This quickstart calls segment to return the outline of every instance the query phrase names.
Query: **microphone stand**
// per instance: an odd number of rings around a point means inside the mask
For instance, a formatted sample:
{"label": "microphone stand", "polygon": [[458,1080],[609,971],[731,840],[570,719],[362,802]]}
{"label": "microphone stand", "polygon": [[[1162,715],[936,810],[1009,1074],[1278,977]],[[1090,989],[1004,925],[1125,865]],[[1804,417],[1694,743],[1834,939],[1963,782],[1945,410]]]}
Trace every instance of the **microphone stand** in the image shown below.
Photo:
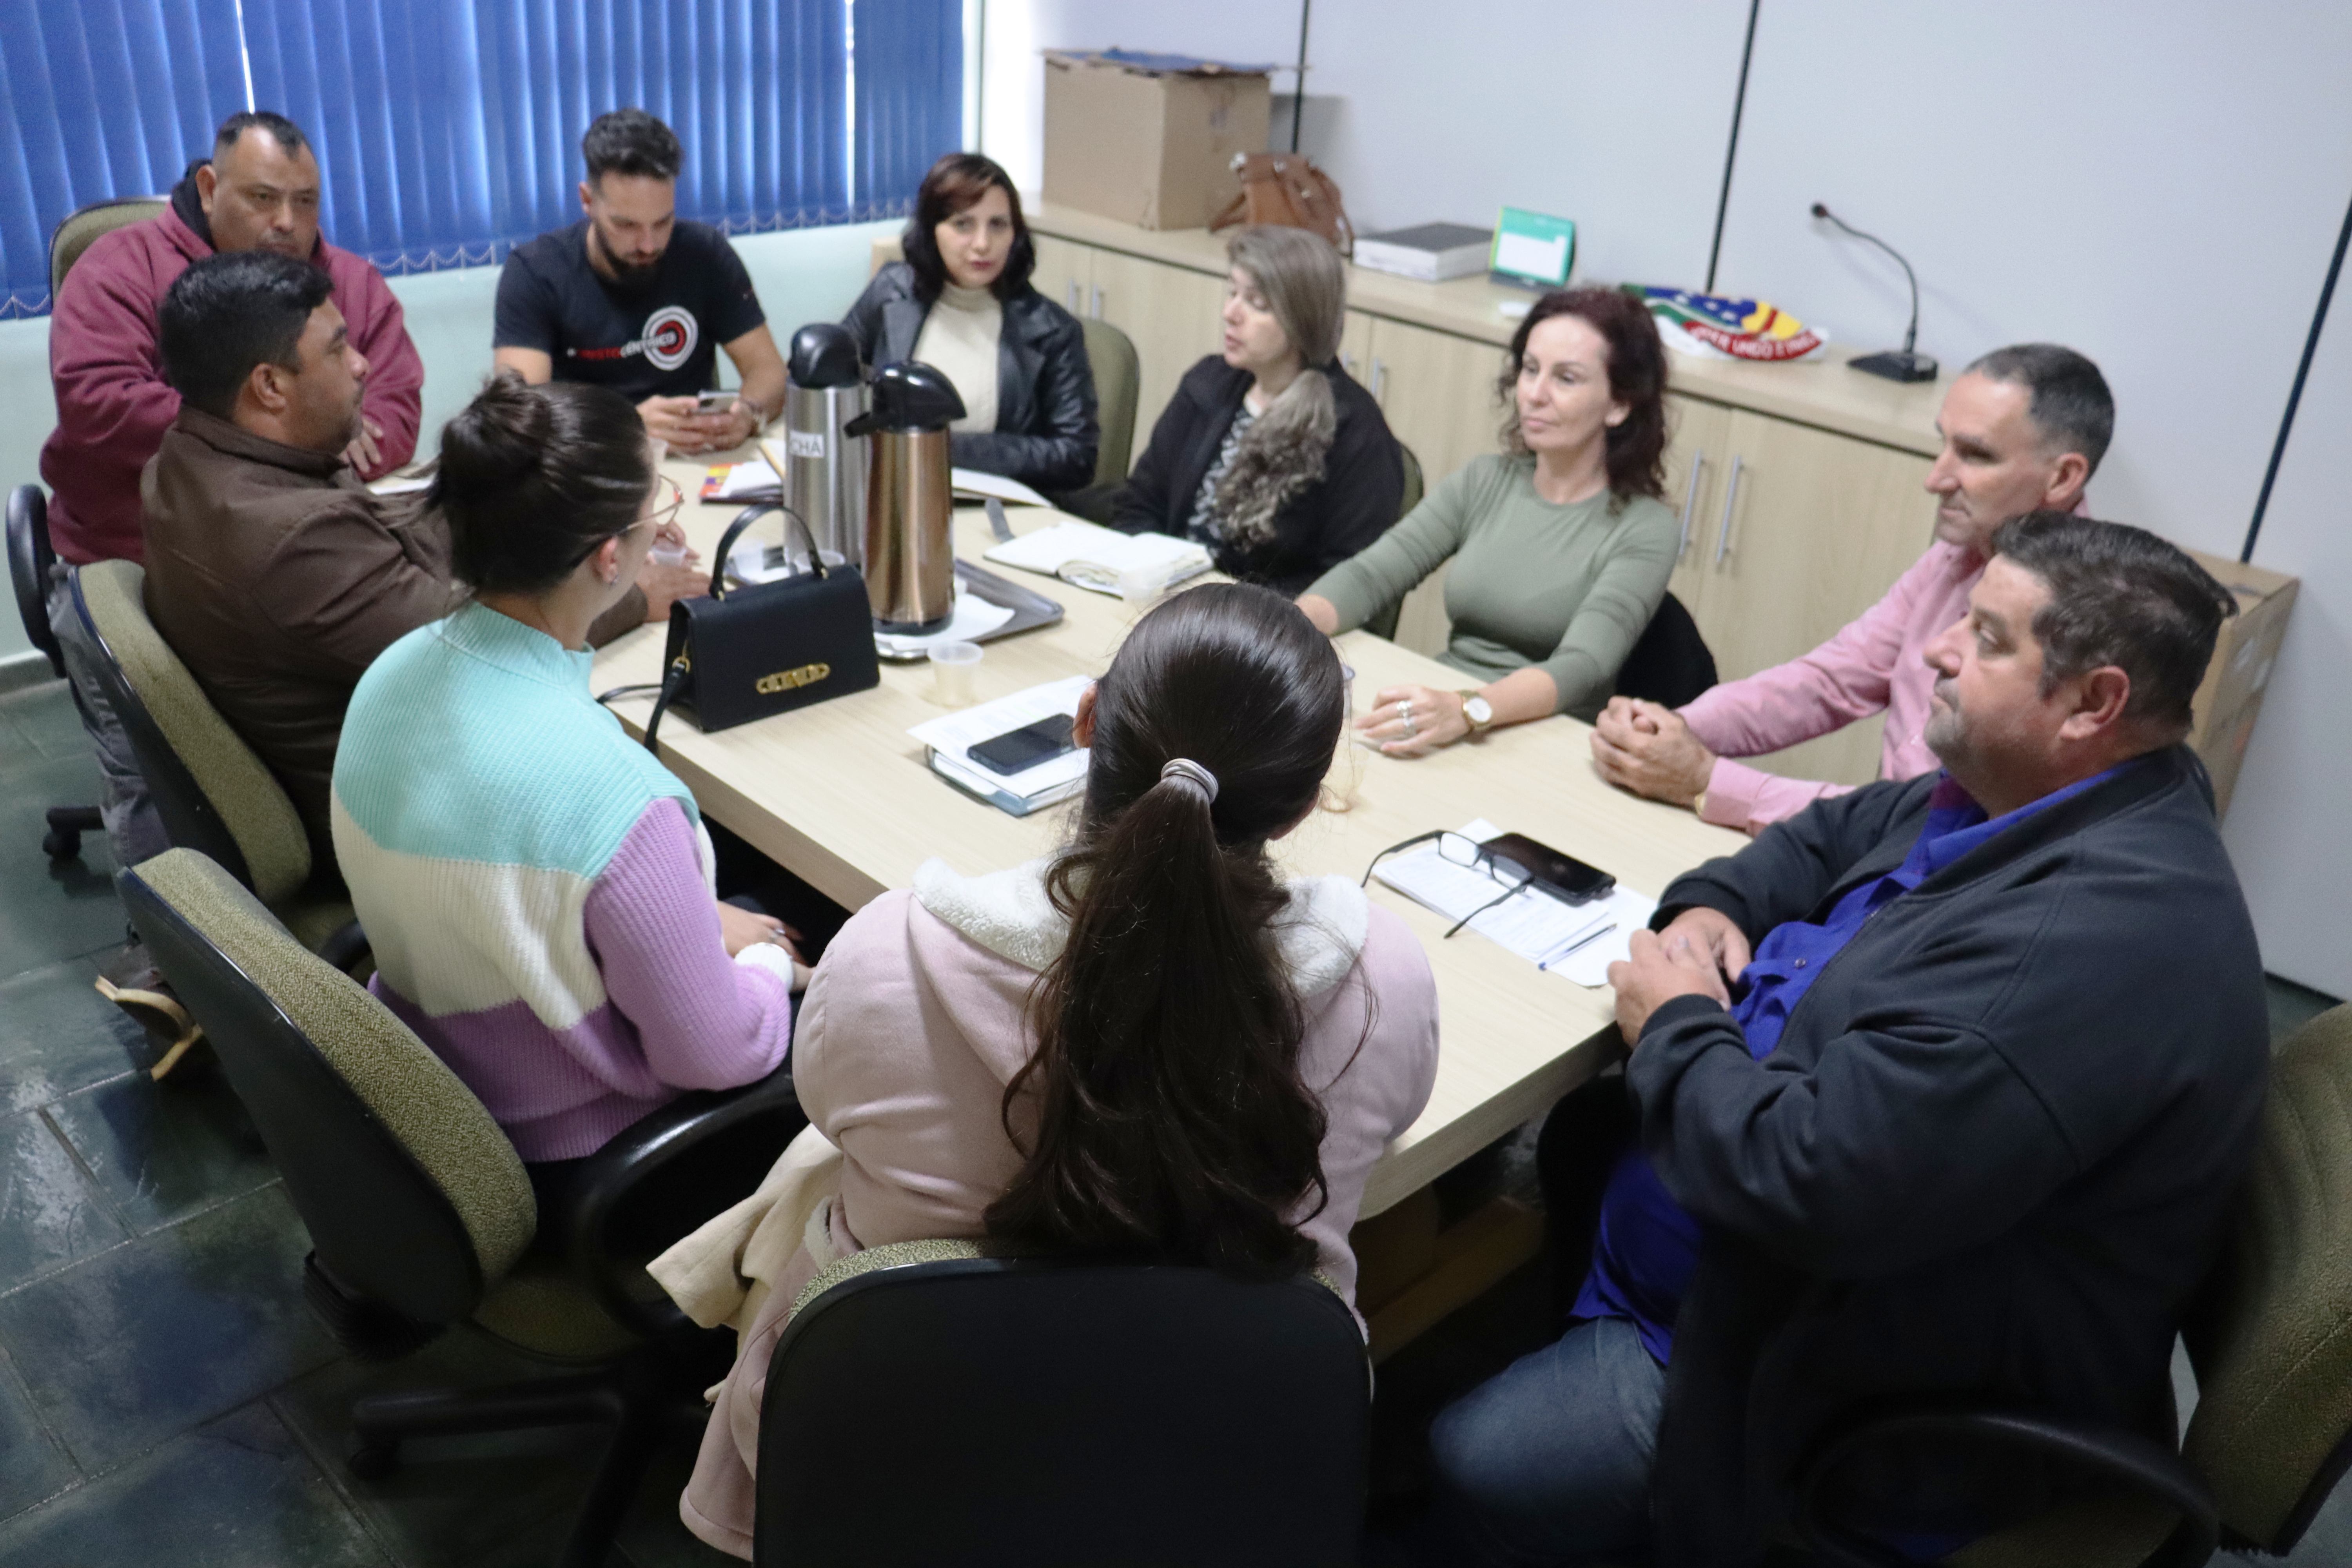
{"label": "microphone stand", "polygon": [[1911,296],[1911,314],[1902,349],[1858,357],[1849,363],[1852,369],[1902,383],[1931,382],[1939,374],[1937,360],[1914,352],[1919,312],[1918,289],[1915,274],[1906,260],[1888,244],[1841,220],[1822,203],[1816,202],[1811,207],[1812,216],[1829,221],[1846,233],[1878,247],[1901,264],[1909,282]]}

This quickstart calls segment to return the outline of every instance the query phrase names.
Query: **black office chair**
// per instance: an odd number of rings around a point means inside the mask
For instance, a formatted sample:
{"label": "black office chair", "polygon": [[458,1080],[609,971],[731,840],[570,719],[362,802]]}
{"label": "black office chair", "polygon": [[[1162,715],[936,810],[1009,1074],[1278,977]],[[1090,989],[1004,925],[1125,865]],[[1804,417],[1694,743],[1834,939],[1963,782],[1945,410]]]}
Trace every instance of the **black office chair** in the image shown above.
{"label": "black office chair", "polygon": [[1675,595],[1668,592],[1621,667],[1614,686],[1615,694],[1654,701],[1668,708],[1680,708],[1710,689],[1718,680],[1716,663],[1693,617]]}
{"label": "black office chair", "polygon": [[346,1350],[363,1360],[391,1361],[466,1322],[532,1356],[568,1366],[567,1373],[498,1388],[380,1394],[355,1404],[352,1469],[363,1481],[389,1474],[408,1438],[595,1422],[612,1426],[613,1435],[560,1561],[567,1568],[599,1568],[637,1489],[656,1440],[672,1414],[699,1409],[701,1390],[725,1374],[733,1354],[731,1335],[698,1329],[653,1286],[642,1265],[668,1237],[641,1243],[644,1212],[677,1213],[680,1191],[692,1193],[696,1212],[714,1214],[748,1194],[804,1121],[784,1074],[731,1094],[684,1094],[619,1133],[583,1172],[567,1236],[530,1249],[540,1217],[525,1169],[501,1130],[467,1087],[374,996],[305,948],[240,884],[199,853],[178,847],[117,875],[117,888],[139,933],[208,1037],[269,1151],[316,1248],[305,1264],[304,1294]]}
{"label": "black office chair", "polygon": [[[47,658],[55,675],[62,679],[66,673],[61,650],[48,620],[46,594],[54,557],[47,528],[46,494],[37,484],[25,484],[9,491],[5,505],[5,531],[10,576],[17,610],[28,643]],[[43,849],[51,859],[68,859],[79,854],[81,834],[101,830],[103,823],[97,806],[60,806],[47,809]],[[78,708],[81,702],[79,692],[71,692]]]}
{"label": "black office chair", "polygon": [[1356,1563],[1367,1488],[1370,1384],[1363,1340],[1353,1318],[1333,1292],[1311,1280],[1242,1284],[1204,1269],[985,1258],[970,1243],[920,1242],[877,1248],[835,1263],[805,1289],[771,1360],[761,1421],[753,1562],[761,1568],[908,1568],[946,1563],[1045,1568],[1096,1564],[1301,1568]]}

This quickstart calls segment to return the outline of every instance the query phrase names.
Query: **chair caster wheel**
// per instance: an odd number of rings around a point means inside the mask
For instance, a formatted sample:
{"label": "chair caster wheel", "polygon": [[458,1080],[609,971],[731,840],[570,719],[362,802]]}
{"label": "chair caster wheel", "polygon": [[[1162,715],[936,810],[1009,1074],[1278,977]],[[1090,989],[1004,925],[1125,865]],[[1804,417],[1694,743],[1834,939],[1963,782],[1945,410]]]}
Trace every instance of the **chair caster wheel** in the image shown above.
{"label": "chair caster wheel", "polygon": [[80,833],[51,828],[46,833],[42,842],[43,850],[51,860],[63,860],[78,858],[80,850]]}
{"label": "chair caster wheel", "polygon": [[381,1480],[396,1472],[400,1465],[399,1444],[395,1441],[368,1442],[363,1441],[352,1451],[347,1466],[355,1478],[364,1480]]}

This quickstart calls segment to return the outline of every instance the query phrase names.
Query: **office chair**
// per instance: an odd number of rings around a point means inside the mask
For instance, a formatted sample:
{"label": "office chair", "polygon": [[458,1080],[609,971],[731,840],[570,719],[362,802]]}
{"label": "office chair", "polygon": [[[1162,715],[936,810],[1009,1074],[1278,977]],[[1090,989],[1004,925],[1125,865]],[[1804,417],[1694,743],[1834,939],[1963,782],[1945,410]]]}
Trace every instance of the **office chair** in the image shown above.
{"label": "office chair", "polygon": [[[1419,459],[1410,447],[1399,442],[1402,470],[1402,483],[1398,516],[1400,521],[1422,503],[1425,491],[1424,473]],[[1397,604],[1387,606],[1369,619],[1364,629],[1392,642],[1402,612],[1404,599],[1401,598]],[[1411,592],[1422,592],[1421,585]]]}
{"label": "office chair", "polygon": [[1055,498],[1059,510],[1107,525],[1113,516],[1115,497],[1127,479],[1131,462],[1139,391],[1139,359],[1133,342],[1120,328],[1101,320],[1081,318],[1085,346],[1097,399],[1098,437],[1097,466],[1086,487]]}
{"label": "office chair", "polygon": [[1615,694],[1654,701],[1668,708],[1678,708],[1693,700],[1717,682],[1717,669],[1711,653],[1687,608],[1669,591],[1621,667],[1614,684]]}
{"label": "office chair", "polygon": [[2044,1563],[2072,1568],[2193,1567],[2210,1558],[2218,1543],[2280,1557],[2292,1552],[2352,1463],[2352,1004],[2309,1022],[2277,1050],[2256,1154],[2217,1265],[2183,1332],[2199,1381],[2199,1399],[2179,1454],[2135,1434],[2040,1418],[2031,1413],[1910,1412],[1874,1421],[1833,1442],[1806,1474],[1801,1532],[1833,1568],[1906,1561],[1842,1532],[1824,1500],[1840,1467],[1897,1437],[1993,1447],[2053,1458],[2108,1483],[2104,1490],[1974,1543],[1948,1559],[1957,1568],[2016,1568]]}
{"label": "office chair", "polygon": [[167,196],[135,196],[112,199],[89,205],[66,216],[52,233],[48,251],[49,275],[52,301],[68,271],[94,241],[115,229],[154,216],[168,205]]}
{"label": "office chair", "polygon": [[[46,595],[54,557],[47,530],[46,495],[37,484],[25,484],[9,491],[5,505],[5,534],[10,576],[17,610],[28,643],[47,658],[55,675],[61,679],[66,674],[61,650],[48,621]],[[97,806],[58,806],[45,812],[44,852],[54,861],[78,857],[81,834],[102,830],[102,816]],[[79,709],[81,699],[68,687]]]}
{"label": "office chair", "polygon": [[1358,1324],[1333,1291],[1312,1280],[1243,1283],[1198,1268],[985,1257],[970,1242],[887,1245],[835,1262],[803,1289],[771,1360],[761,1419],[753,1562],[761,1568],[889,1568],[949,1562],[1040,1568],[1101,1563],[1301,1568],[1356,1563],[1367,1487],[1370,1381]]}
{"label": "office chair", "polygon": [[701,1390],[726,1373],[732,1336],[698,1329],[652,1286],[632,1237],[646,1204],[670,1209],[685,1189],[714,1213],[746,1195],[804,1121],[782,1072],[743,1091],[684,1094],[633,1124],[591,1158],[566,1234],[530,1247],[541,1217],[525,1168],[502,1131],[467,1088],[374,996],[302,945],[245,887],[200,853],[178,847],[116,877],[133,925],[214,1043],[230,1082],[257,1125],[313,1243],[302,1289],[344,1349],[364,1361],[393,1361],[462,1323],[569,1371],[503,1387],[375,1395],[355,1403],[352,1471],[365,1481],[390,1474],[409,1438],[597,1422],[614,1429],[560,1561],[567,1568],[603,1564],[668,1416],[699,1408]]}

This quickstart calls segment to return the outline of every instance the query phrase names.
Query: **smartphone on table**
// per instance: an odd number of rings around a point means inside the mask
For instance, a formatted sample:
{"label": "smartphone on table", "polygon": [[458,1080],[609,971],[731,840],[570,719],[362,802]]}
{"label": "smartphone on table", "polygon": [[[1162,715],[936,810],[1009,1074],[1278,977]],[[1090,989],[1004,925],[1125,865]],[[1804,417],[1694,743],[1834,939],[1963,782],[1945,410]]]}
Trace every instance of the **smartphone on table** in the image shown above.
{"label": "smartphone on table", "polygon": [[999,775],[1010,776],[1074,751],[1072,715],[1055,714],[971,745],[966,755]]}
{"label": "smartphone on table", "polygon": [[1480,857],[1492,862],[1509,862],[1529,873],[1538,889],[1570,905],[1585,904],[1607,896],[1617,886],[1612,875],[1523,835],[1509,833],[1482,842]]}

